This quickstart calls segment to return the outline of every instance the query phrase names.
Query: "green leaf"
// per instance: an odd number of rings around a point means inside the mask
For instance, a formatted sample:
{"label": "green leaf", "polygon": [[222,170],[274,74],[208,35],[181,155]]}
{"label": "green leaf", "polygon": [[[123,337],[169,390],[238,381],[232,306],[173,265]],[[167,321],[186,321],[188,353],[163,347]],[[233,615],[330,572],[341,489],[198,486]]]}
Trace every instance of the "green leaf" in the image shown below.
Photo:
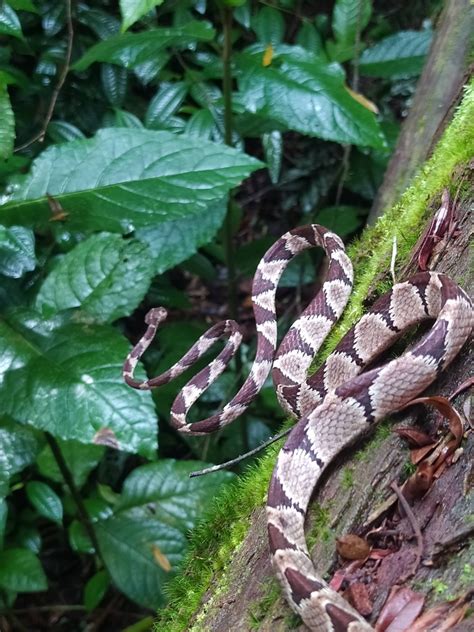
{"label": "green leaf", "polygon": [[145,118],[145,123],[148,128],[160,128],[178,109],[182,103],[187,93],[188,87],[186,83],[182,82],[176,82],[169,84],[162,84],[158,92],[151,100],[148,107]]}
{"label": "green leaf", "polygon": [[337,61],[346,61],[354,56],[357,31],[361,32],[367,25],[370,19],[372,11],[372,5],[371,0],[336,0],[334,7],[332,19],[332,27],[335,37],[335,46],[330,47],[331,58]]}
{"label": "green leaf", "polygon": [[150,11],[156,6],[162,5],[164,0],[120,0],[120,9],[122,17],[122,31],[125,31],[143,16]]}
{"label": "green leaf", "polygon": [[47,589],[47,580],[37,556],[31,550],[16,548],[0,551],[0,587],[4,589],[16,592],[39,592]]}
{"label": "green leaf", "polygon": [[105,233],[93,235],[79,244],[61,259],[58,264],[48,276],[41,287],[36,302],[37,307],[48,317],[60,311],[78,307],[98,322],[106,323],[131,314],[143,299],[154,275],[153,265],[148,247],[143,243],[135,239],[123,239],[120,235]]}
{"label": "green leaf", "polygon": [[34,5],[32,0],[9,0],[9,3],[12,8],[17,11],[20,10],[26,11],[38,14],[39,12],[37,8]]}
{"label": "green leaf", "polygon": [[135,129],[143,129],[143,124],[139,118],[134,114],[130,112],[123,110],[115,108],[113,113],[107,113],[106,117],[104,117],[104,121],[103,126],[106,127],[128,128]]}
{"label": "green leaf", "polygon": [[[102,446],[88,445],[74,441],[68,441],[58,440],[59,447],[70,472],[77,487],[80,488],[84,485],[90,473],[99,463],[106,449]],[[58,483],[64,483],[64,478],[53,455],[50,446],[46,445],[38,456],[36,461],[40,474]]]}
{"label": "green leaf", "polygon": [[385,141],[374,115],[354,99],[350,95],[344,85],[344,76],[340,67],[334,64],[328,65],[323,64],[320,58],[317,63],[296,58],[292,55],[281,54],[276,57],[279,66],[262,67],[258,56],[241,55],[239,63],[243,72],[239,82],[240,90],[248,111],[273,120],[291,129],[305,134],[339,142],[365,146],[382,147]]}
{"label": "green leaf", "polygon": [[0,274],[14,278],[20,278],[25,272],[34,270],[36,265],[34,234],[30,229],[18,226],[13,226],[9,228],[0,225]]}
{"label": "green leaf", "polygon": [[73,519],[68,529],[69,541],[72,549],[78,553],[91,554],[95,554],[95,549],[85,528],[79,521]]}
{"label": "green leaf", "polygon": [[142,466],[135,469],[124,482],[122,494],[114,516],[96,523],[95,527],[102,556],[115,585],[131,599],[153,609],[164,602],[163,585],[170,573],[174,573],[183,559],[186,548],[188,530],[194,526],[212,497],[223,483],[232,479],[232,474],[219,472],[206,477],[190,479],[188,474],[194,469],[198,469],[205,464],[195,461],[162,460],[156,463]]}
{"label": "green leaf", "polygon": [[265,161],[267,165],[272,183],[277,183],[278,181],[281,169],[281,164],[283,148],[283,140],[281,132],[275,130],[269,133],[265,133],[262,137],[262,142],[264,151]]}
{"label": "green leaf", "polygon": [[117,107],[121,106],[126,96],[127,90],[128,71],[124,68],[118,67],[112,64],[101,64],[101,81],[103,90],[107,99],[110,104]]}
{"label": "green leaf", "polygon": [[84,588],[84,604],[87,611],[90,612],[96,608],[100,603],[108,590],[110,583],[110,579],[108,573],[102,570],[98,572],[89,579]]}
{"label": "green leaf", "polygon": [[38,529],[32,526],[25,524],[21,524],[16,527],[13,533],[9,535],[9,541],[10,547],[28,549],[34,553],[39,554],[41,550],[42,542],[41,535]]}
{"label": "green leaf", "polygon": [[253,29],[256,34],[258,39],[262,44],[275,46],[282,42],[285,29],[285,23],[281,12],[271,7],[266,6],[259,10],[252,23]]}
{"label": "green leaf", "polygon": [[9,479],[15,474],[22,471],[26,467],[34,462],[43,445],[44,440],[41,434],[33,429],[21,425],[3,416],[0,420],[0,497],[7,494]]}
{"label": "green leaf", "polygon": [[[4,546],[4,538],[5,530],[8,514],[8,506],[6,501],[2,498],[0,498],[0,551]],[[0,456],[0,463],[2,462]],[[0,482],[1,480],[1,474],[0,476]],[[1,481],[0,486],[1,488]]]}
{"label": "green leaf", "polygon": [[69,231],[96,230],[127,233],[134,229],[186,218],[191,211],[206,213],[210,204],[218,200],[254,170],[261,166],[260,162],[234,149],[202,140],[160,131],[109,128],[100,131],[93,139],[80,140],[49,148],[34,161],[31,173],[6,204],[0,207],[0,221],[4,224],[18,223],[41,226],[50,229],[50,211],[47,194],[55,197],[67,214]]}
{"label": "green leaf", "polygon": [[18,17],[14,10],[5,2],[0,3],[0,35],[7,35],[15,37],[19,39],[23,39],[23,35],[20,22]]}
{"label": "green leaf", "polygon": [[65,121],[57,120],[51,122],[48,126],[47,133],[50,138],[56,143],[67,141],[71,141],[79,139],[84,139],[85,137],[81,130],[74,125]]}
{"label": "green leaf", "polygon": [[119,65],[128,69],[132,69],[159,56],[163,57],[163,65],[167,59],[165,49],[171,46],[176,47],[185,46],[196,41],[211,41],[215,34],[214,29],[206,22],[192,21],[180,27],[170,28],[158,28],[138,33],[129,33],[113,36],[93,46],[71,67],[75,70],[80,71],[87,69],[93,62],[106,62]]}
{"label": "green leaf", "polygon": [[14,114],[12,109],[8,92],[7,85],[0,78],[0,159],[7,159],[13,152],[15,133],[15,123]]}
{"label": "green leaf", "polygon": [[50,486],[43,482],[39,481],[32,481],[27,483],[26,488],[26,495],[39,514],[44,517],[55,522],[62,523],[63,511],[61,500],[54,490]]}
{"label": "green leaf", "polygon": [[39,324],[51,329],[51,323],[44,323],[42,319],[29,316],[26,327],[18,323],[18,316],[13,314],[13,326],[7,321],[0,320],[0,352],[5,363],[2,367],[4,379],[0,391],[0,407],[17,421],[48,431],[60,439],[73,439],[85,444],[111,445],[128,452],[137,452],[152,459],[156,449],[156,418],[150,394],[130,389],[122,380],[122,365],[130,346],[117,331],[108,326],[66,325],[44,334],[38,331]]}
{"label": "green leaf", "polygon": [[185,128],[185,132],[187,136],[202,138],[206,140],[209,140],[215,129],[216,125],[214,118],[209,109],[202,109],[195,112],[188,120]]}
{"label": "green leaf", "polygon": [[324,50],[320,33],[314,25],[308,21],[304,21],[298,31],[295,42],[298,45],[316,55],[325,56]]}
{"label": "green leaf", "polygon": [[362,53],[359,66],[360,72],[364,75],[380,77],[391,77],[403,75],[408,76],[415,76],[420,73],[430,46],[432,37],[432,30],[420,31],[401,31],[382,40]]}
{"label": "green leaf", "polygon": [[142,241],[146,242],[154,258],[154,274],[160,274],[167,270],[184,261],[194,254],[198,248],[208,243],[213,239],[224,220],[226,212],[226,200],[222,200],[210,205],[204,214],[199,210],[190,211],[184,219],[161,223],[157,226],[136,230],[136,237]]}

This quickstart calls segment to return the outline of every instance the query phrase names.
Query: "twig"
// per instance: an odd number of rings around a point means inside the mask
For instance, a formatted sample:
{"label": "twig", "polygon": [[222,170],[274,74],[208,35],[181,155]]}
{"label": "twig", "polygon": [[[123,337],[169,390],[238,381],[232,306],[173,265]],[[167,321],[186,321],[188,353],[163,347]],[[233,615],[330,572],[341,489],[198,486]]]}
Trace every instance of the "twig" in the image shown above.
{"label": "twig", "polygon": [[66,54],[64,66],[61,72],[56,86],[52,94],[51,100],[48,108],[44,122],[39,132],[28,141],[14,149],[15,152],[20,151],[28,147],[32,144],[38,141],[42,143],[44,140],[48,126],[52,118],[58,97],[66,79],[69,69],[71,59],[74,34],[72,20],[72,15],[71,0],[66,0],[66,14],[67,30],[68,34]]}
{"label": "twig", "polygon": [[390,269],[391,274],[393,283],[395,286],[396,282],[395,268],[397,253],[397,239],[396,235],[393,236],[392,251]]}
{"label": "twig", "polygon": [[257,453],[278,440],[289,434],[292,428],[290,428],[274,436],[256,448],[227,462],[209,467],[202,470],[191,472],[189,475],[190,478],[200,476],[228,468]]}
{"label": "twig", "polygon": [[402,491],[395,482],[392,482],[390,486],[396,495],[416,536],[417,542],[415,562],[412,568],[405,576],[400,579],[400,582],[406,581],[410,577],[414,575],[420,563],[423,553],[423,539],[420,527],[412,510]]}

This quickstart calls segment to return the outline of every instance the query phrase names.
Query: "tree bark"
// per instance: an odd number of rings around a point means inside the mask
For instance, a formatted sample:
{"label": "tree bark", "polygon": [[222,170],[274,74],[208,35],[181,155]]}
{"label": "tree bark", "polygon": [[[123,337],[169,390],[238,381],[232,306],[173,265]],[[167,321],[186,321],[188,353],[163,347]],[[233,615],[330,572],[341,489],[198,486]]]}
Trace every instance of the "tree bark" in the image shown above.
{"label": "tree bark", "polygon": [[469,58],[472,51],[472,35],[474,27],[474,9],[469,0],[447,0],[437,28],[434,40],[426,63],[418,84],[412,107],[403,125],[396,149],[391,159],[382,184],[375,199],[367,222],[372,223],[396,202],[404,191],[408,187],[421,166],[431,154],[437,141],[452,117],[454,110],[462,96],[462,89],[472,74],[473,64],[469,64]]}
{"label": "tree bark", "polygon": [[[307,523],[307,532],[318,537],[312,552],[316,567],[323,577],[330,577],[336,565],[335,536],[351,533],[362,533],[371,514],[378,511],[392,491],[388,488],[391,482],[405,480],[409,456],[407,445],[396,435],[388,432],[367,444],[357,456],[346,453],[338,459],[317,491]],[[449,597],[460,595],[472,586],[472,549],[467,545],[474,532],[472,517],[474,433],[469,432],[460,459],[444,472],[425,496],[412,507],[423,534],[423,561],[410,581],[401,583],[428,595],[428,601],[443,601]],[[270,563],[267,542],[264,507],[255,510],[250,518],[248,535],[229,563],[224,589],[219,579],[207,592],[188,629],[201,632],[246,632],[257,629],[261,632],[285,632],[293,628],[302,632],[308,628],[296,620],[276,587]],[[396,528],[403,541],[397,554],[381,560],[373,579],[375,598],[372,622],[374,622],[391,588],[412,565],[416,546],[412,538],[412,528],[406,518]],[[448,247],[436,268],[461,282],[466,291],[472,294],[474,283],[468,253],[469,236],[474,232],[473,218],[469,214],[472,197],[462,200],[459,216],[460,234]],[[474,353],[466,347],[451,366],[429,390],[430,394],[449,396],[474,370]],[[396,425],[407,426],[414,422],[414,412],[393,415]],[[472,617],[450,629],[460,632],[472,630]],[[422,409],[421,418],[433,422],[435,416]],[[456,404],[460,409],[467,399],[465,393],[457,398]]]}

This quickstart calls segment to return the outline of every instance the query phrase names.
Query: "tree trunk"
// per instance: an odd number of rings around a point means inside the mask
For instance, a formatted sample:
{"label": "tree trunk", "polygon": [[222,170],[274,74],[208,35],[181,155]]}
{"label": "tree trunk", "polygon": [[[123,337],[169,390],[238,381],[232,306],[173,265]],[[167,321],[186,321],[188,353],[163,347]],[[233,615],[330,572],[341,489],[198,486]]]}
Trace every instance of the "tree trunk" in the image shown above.
{"label": "tree trunk", "polygon": [[462,89],[472,72],[473,66],[469,58],[472,51],[472,34],[474,26],[474,8],[469,0],[447,0],[437,28],[434,40],[426,63],[418,84],[413,104],[406,120],[403,125],[396,149],[391,159],[382,184],[373,203],[368,222],[372,223],[396,202],[405,189],[410,185],[418,170],[431,154],[437,141],[452,117],[453,111],[462,96]]}

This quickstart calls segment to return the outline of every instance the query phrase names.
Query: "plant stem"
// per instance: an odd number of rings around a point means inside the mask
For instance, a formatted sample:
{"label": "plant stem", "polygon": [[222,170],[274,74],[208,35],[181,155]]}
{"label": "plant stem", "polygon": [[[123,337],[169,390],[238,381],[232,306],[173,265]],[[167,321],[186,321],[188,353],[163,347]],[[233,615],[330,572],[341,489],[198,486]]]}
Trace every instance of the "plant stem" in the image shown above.
{"label": "plant stem", "polygon": [[[227,146],[232,146],[233,125],[232,114],[232,70],[231,66],[232,50],[232,28],[233,16],[231,7],[224,6],[222,12],[223,31],[224,41],[222,56],[223,62],[223,87],[224,109],[224,140]],[[236,320],[237,316],[237,291],[235,261],[235,253],[232,235],[232,193],[230,193],[228,201],[227,212],[223,230],[224,238],[224,247],[228,279],[228,294],[229,314],[230,318]]]}
{"label": "plant stem", "polygon": [[91,541],[98,556],[101,557],[98,541],[93,527],[91,519],[87,511],[80,493],[74,481],[73,477],[63,456],[59,445],[54,437],[48,433],[45,433],[46,439],[49,445],[65,482],[70,491],[78,510],[80,520],[88,534]]}

